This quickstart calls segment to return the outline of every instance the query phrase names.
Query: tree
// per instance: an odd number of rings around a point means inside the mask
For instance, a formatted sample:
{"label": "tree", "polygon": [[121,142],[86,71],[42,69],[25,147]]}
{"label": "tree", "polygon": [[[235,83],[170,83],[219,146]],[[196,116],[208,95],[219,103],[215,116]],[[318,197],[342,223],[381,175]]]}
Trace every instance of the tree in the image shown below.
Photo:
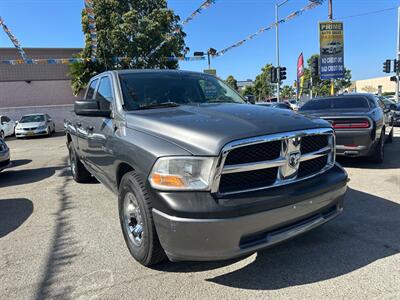
{"label": "tree", "polygon": [[232,75],[229,75],[225,81],[228,85],[232,87],[233,89],[238,90],[237,81]]}
{"label": "tree", "polygon": [[253,95],[254,97],[255,93],[255,90],[253,85],[247,85],[241,90],[241,94],[242,96]]}
{"label": "tree", "polygon": [[274,95],[275,87],[275,85],[271,82],[271,78],[270,71],[273,66],[272,64],[267,64],[266,66],[262,68],[261,73],[256,77],[254,87],[254,94],[257,98],[259,100],[265,99],[269,98]]}
{"label": "tree", "polygon": [[294,98],[294,97],[296,93],[295,89],[292,86],[286,85],[282,87],[281,92],[281,97],[284,99],[289,99]]}
{"label": "tree", "polygon": [[[92,76],[106,70],[125,68],[148,68],[175,69],[179,64],[175,61],[169,61],[164,58],[171,56],[178,56],[182,53],[185,46],[184,40],[185,34],[181,29],[171,38],[153,55],[149,57],[150,52],[165,40],[167,36],[179,27],[178,23],[180,19],[172,10],[167,8],[167,0],[94,0],[94,12],[96,16],[97,44],[97,62],[90,61],[91,53],[88,17],[85,10],[82,11],[82,25],[86,40],[85,47],[78,57],[89,60],[72,64],[70,68],[70,74],[72,78],[72,87],[75,94],[86,85]],[[116,61],[115,57],[126,57],[125,61]]]}

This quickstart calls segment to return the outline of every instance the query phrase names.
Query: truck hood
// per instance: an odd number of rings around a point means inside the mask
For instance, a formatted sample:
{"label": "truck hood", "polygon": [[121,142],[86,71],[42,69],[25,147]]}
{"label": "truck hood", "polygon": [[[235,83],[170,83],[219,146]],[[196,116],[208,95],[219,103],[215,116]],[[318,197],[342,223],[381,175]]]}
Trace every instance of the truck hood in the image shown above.
{"label": "truck hood", "polygon": [[329,123],[323,120],[303,116],[288,110],[274,109],[257,105],[243,104],[201,104],[199,105],[183,105],[178,107],[137,111],[127,113],[126,118],[128,128],[142,131],[174,143],[195,155],[218,155],[223,146],[234,140],[263,135],[308,129],[330,127]]}

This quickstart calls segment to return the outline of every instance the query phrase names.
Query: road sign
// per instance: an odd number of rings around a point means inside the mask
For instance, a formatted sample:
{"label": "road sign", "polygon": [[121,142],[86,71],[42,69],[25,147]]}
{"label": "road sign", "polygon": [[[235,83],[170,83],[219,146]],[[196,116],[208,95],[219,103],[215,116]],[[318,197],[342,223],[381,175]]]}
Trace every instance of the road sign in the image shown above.
{"label": "road sign", "polygon": [[319,22],[320,44],[320,52],[321,62],[320,75],[321,79],[336,79],[344,77],[344,49],[343,26],[343,22]]}
{"label": "road sign", "polygon": [[216,76],[217,73],[216,69],[205,69],[204,72],[205,73]]}

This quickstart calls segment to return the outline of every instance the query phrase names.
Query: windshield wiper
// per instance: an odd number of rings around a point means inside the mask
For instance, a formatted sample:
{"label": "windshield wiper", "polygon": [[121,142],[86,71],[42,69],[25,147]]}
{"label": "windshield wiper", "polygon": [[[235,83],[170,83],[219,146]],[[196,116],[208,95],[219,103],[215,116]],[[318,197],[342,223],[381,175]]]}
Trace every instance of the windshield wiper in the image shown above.
{"label": "windshield wiper", "polygon": [[175,102],[173,102],[167,101],[169,102],[154,103],[146,105],[140,106],[137,110],[152,109],[157,108],[176,107],[180,106],[181,105]]}

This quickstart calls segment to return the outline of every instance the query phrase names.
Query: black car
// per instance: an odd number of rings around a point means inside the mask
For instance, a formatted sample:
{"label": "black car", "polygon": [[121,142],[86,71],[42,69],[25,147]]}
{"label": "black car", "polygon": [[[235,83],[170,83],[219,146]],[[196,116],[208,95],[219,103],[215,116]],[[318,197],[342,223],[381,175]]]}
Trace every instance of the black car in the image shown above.
{"label": "black car", "polygon": [[353,157],[358,156],[366,156],[375,162],[383,162],[384,156],[384,142],[392,142],[393,134],[393,130],[390,113],[390,109],[388,109],[379,97],[371,94],[354,94],[350,95],[344,95],[314,99],[309,101],[300,108],[300,113],[313,116],[317,116],[330,122],[336,133],[336,154]]}

